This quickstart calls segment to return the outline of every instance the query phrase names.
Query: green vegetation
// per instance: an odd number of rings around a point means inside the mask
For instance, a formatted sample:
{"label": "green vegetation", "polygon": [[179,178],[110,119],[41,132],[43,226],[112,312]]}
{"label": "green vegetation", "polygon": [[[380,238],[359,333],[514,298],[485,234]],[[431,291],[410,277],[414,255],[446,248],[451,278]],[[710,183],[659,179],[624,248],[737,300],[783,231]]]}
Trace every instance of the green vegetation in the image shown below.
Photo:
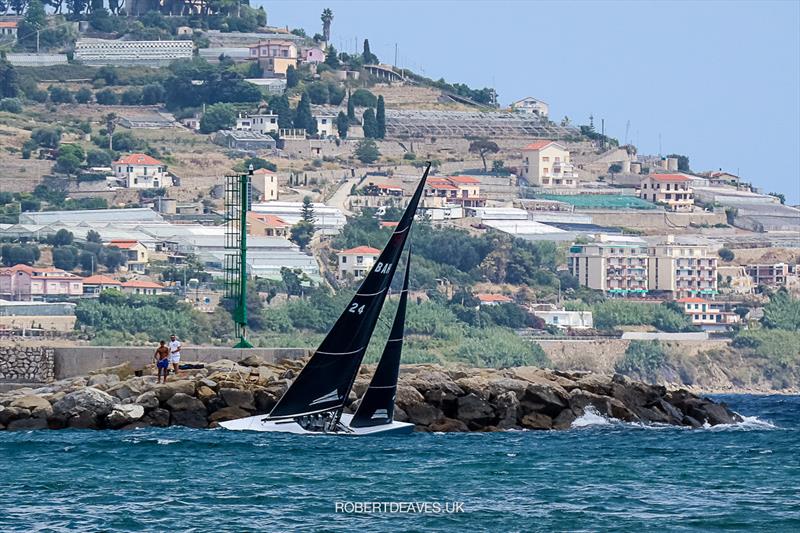
{"label": "green vegetation", "polygon": [[646,325],[652,326],[661,331],[670,332],[694,331],[687,317],[671,303],[655,304],[630,302],[621,300],[607,300],[591,306],[595,328],[602,330],[613,330],[619,326]]}
{"label": "green vegetation", "polygon": [[472,140],[469,146],[469,152],[478,154],[481,158],[484,168],[484,172],[488,172],[488,169],[486,159],[486,155],[492,153],[498,153],[500,150],[499,146],[494,142],[484,138]]}
{"label": "green vegetation", "polygon": [[612,209],[638,209],[645,210],[656,209],[655,205],[637,197],[620,195],[564,195],[542,194],[535,194],[537,198],[559,201],[573,205],[579,208]]}
{"label": "green vegetation", "polygon": [[731,250],[727,248],[721,248],[718,252],[719,257],[724,261],[729,262],[734,260],[735,256],[734,252]]}
{"label": "green vegetation", "polygon": [[368,107],[373,108],[377,106],[377,99],[375,95],[368,90],[364,89],[358,89],[352,93],[349,98],[349,102],[352,102],[352,106],[363,107]]}
{"label": "green vegetation", "polygon": [[232,105],[223,103],[218,103],[208,107],[200,122],[200,129],[201,133],[209,133],[224,129],[232,128],[236,122],[236,113],[235,109]]}
{"label": "green vegetation", "polygon": [[762,322],[765,327],[775,330],[800,331],[800,300],[793,298],[784,290],[780,290],[771,297],[770,301],[764,308],[764,315]]}
{"label": "green vegetation", "polygon": [[666,158],[677,158],[678,162],[678,170],[681,172],[691,172],[689,161],[689,157],[684,155],[678,154],[669,154]]}
{"label": "green vegetation", "polygon": [[615,365],[615,370],[620,373],[632,376],[652,382],[658,380],[659,371],[666,366],[667,360],[666,352],[658,341],[641,341],[633,340],[629,345],[625,352],[624,357]]}
{"label": "green vegetation", "polygon": [[360,161],[366,164],[373,163],[380,158],[380,153],[377,146],[373,140],[369,138],[359,141],[354,152],[355,157]]}

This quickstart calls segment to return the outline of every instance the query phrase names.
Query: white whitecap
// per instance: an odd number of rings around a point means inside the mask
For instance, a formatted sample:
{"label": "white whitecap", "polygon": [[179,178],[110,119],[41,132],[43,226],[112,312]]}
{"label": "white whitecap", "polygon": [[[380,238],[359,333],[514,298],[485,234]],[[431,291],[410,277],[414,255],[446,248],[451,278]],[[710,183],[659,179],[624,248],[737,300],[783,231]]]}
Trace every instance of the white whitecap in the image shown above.
{"label": "white whitecap", "polygon": [[594,406],[589,405],[584,410],[584,414],[573,421],[571,425],[572,428],[578,428],[592,426],[599,426],[610,425],[612,422],[607,418],[599,413]]}
{"label": "white whitecap", "polygon": [[162,445],[167,445],[179,442],[178,440],[164,439],[158,439],[157,442],[157,444]]}
{"label": "white whitecap", "polygon": [[735,430],[763,430],[778,429],[778,427],[768,421],[762,420],[755,416],[742,416],[742,421],[731,424],[721,424],[714,426],[708,426],[706,427],[712,431],[717,431],[734,429]]}

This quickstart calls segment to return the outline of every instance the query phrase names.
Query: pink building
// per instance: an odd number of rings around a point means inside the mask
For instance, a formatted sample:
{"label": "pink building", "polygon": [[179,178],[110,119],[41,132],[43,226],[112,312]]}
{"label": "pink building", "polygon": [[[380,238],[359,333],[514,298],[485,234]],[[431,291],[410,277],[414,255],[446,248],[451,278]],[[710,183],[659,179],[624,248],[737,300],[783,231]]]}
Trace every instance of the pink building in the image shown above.
{"label": "pink building", "polygon": [[25,301],[72,297],[80,297],[83,293],[83,278],[53,267],[45,268],[36,268],[25,265],[17,265],[0,271],[0,298],[16,301]]}
{"label": "pink building", "polygon": [[303,61],[310,63],[321,63],[325,61],[326,56],[325,52],[321,49],[317,47],[307,49],[303,51]]}

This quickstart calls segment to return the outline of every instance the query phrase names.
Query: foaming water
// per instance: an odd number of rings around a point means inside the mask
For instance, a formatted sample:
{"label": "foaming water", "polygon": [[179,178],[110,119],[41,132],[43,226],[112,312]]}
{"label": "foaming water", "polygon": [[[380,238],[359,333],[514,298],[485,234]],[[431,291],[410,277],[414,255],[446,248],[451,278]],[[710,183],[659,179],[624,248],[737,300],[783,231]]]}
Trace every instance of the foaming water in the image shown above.
{"label": "foaming water", "polygon": [[574,428],[580,428],[592,426],[604,426],[611,425],[612,421],[598,412],[595,407],[590,405],[585,408],[585,413],[572,422],[571,427]]}
{"label": "foaming water", "polygon": [[[305,437],[180,428],[144,429],[127,432],[57,431],[0,432],[0,531],[296,531],[474,530],[479,531],[639,531],[646,529],[701,531],[728,529],[800,531],[799,462],[797,448],[800,435],[800,397],[731,396],[723,398],[746,418],[741,424],[697,430],[626,423],[607,419],[591,411],[578,419],[569,431],[518,431],[472,434],[415,434],[403,437],[346,438],[329,436]],[[462,502],[464,513],[382,513],[362,514],[337,512],[336,502]]]}

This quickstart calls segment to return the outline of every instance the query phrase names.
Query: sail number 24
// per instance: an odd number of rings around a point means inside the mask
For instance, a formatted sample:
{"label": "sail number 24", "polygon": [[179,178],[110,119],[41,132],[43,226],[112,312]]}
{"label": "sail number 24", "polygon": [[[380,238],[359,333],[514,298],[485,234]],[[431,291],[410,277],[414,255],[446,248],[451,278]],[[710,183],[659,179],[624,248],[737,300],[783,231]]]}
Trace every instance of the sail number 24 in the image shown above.
{"label": "sail number 24", "polygon": [[358,302],[351,302],[349,309],[348,307],[348,312],[353,313],[363,314],[365,307],[365,305],[361,305],[359,306]]}

